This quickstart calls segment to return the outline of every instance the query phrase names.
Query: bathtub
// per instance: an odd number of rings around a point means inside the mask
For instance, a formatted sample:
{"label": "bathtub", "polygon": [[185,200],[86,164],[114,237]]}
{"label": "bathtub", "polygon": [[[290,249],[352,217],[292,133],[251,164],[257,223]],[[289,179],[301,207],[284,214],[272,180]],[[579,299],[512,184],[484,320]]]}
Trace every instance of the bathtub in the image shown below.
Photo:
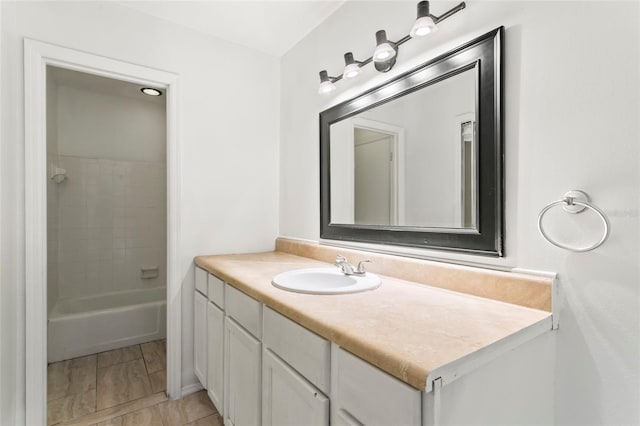
{"label": "bathtub", "polygon": [[166,287],[126,291],[86,297],[62,299],[57,302],[49,315],[48,324],[48,362],[54,362],[164,338],[166,337]]}

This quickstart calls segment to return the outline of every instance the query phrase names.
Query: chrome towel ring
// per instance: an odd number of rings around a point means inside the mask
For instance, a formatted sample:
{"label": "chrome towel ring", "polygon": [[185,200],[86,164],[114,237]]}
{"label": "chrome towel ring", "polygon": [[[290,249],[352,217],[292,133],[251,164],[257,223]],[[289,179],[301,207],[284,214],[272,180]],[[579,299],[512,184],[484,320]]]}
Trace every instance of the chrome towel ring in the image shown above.
{"label": "chrome towel ring", "polygon": [[[561,199],[548,204],[540,212],[538,216],[537,223],[538,230],[545,240],[557,247],[576,252],[585,252],[593,250],[603,244],[608,237],[610,225],[604,212],[589,202],[589,197],[587,193],[579,190],[574,190],[566,192]],[[592,210],[599,215],[604,227],[604,231],[602,237],[593,245],[585,247],[572,247],[557,242],[551,239],[542,226],[542,219],[545,213],[552,208],[561,204],[563,209],[569,213],[576,214],[581,212],[588,208]]]}

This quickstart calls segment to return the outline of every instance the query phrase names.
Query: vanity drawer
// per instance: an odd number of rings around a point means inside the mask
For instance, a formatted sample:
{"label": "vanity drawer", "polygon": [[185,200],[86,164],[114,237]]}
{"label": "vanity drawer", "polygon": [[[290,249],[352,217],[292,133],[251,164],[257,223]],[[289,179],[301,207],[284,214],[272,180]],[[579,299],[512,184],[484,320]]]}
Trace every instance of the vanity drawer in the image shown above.
{"label": "vanity drawer", "polygon": [[195,269],[195,289],[199,292],[206,296],[207,296],[207,280],[208,272],[200,267],[196,266]]}
{"label": "vanity drawer", "polygon": [[225,283],[214,275],[210,274],[209,273],[207,282],[208,286],[208,299],[219,307],[224,309],[224,291]]}
{"label": "vanity drawer", "polygon": [[261,338],[262,334],[261,320],[262,314],[262,304],[258,301],[245,294],[226,283],[224,291],[224,303],[226,315],[230,316],[239,324],[256,337]]}
{"label": "vanity drawer", "polygon": [[343,349],[339,348],[337,352],[336,378],[335,395],[332,395],[332,410],[336,424],[389,425],[412,425],[419,426],[421,422],[421,392],[382,371]]}
{"label": "vanity drawer", "polygon": [[324,393],[330,393],[330,342],[265,306],[264,311],[264,326],[263,345],[270,349]]}

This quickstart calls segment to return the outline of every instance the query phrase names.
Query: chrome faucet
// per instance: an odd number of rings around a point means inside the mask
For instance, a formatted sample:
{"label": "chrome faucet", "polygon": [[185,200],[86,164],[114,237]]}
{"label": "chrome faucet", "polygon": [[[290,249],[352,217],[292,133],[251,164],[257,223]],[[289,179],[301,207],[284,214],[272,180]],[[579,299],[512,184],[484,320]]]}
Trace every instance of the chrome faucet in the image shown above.
{"label": "chrome faucet", "polygon": [[366,274],[366,271],[364,269],[364,264],[373,262],[370,260],[363,260],[359,262],[357,268],[354,268],[343,255],[337,255],[334,265],[340,269],[343,274],[348,275],[354,275],[361,276]]}

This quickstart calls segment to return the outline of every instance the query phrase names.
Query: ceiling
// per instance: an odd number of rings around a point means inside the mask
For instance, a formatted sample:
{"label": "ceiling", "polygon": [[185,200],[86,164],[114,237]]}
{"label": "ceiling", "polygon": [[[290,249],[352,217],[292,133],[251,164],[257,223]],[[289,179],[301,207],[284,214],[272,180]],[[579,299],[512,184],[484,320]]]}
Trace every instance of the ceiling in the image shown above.
{"label": "ceiling", "polygon": [[291,0],[287,1],[273,0],[252,1],[238,0],[211,0],[207,1],[122,1],[118,3],[155,17],[167,20],[216,37],[223,39],[278,57],[283,55],[343,4],[347,0]]}
{"label": "ceiling", "polygon": [[142,94],[140,90],[143,86],[139,84],[124,81],[87,73],[52,66],[48,66],[47,71],[50,75],[54,83],[60,86],[65,86],[83,90],[90,91],[112,96],[121,96],[161,105],[165,103],[165,96],[150,96]]}

